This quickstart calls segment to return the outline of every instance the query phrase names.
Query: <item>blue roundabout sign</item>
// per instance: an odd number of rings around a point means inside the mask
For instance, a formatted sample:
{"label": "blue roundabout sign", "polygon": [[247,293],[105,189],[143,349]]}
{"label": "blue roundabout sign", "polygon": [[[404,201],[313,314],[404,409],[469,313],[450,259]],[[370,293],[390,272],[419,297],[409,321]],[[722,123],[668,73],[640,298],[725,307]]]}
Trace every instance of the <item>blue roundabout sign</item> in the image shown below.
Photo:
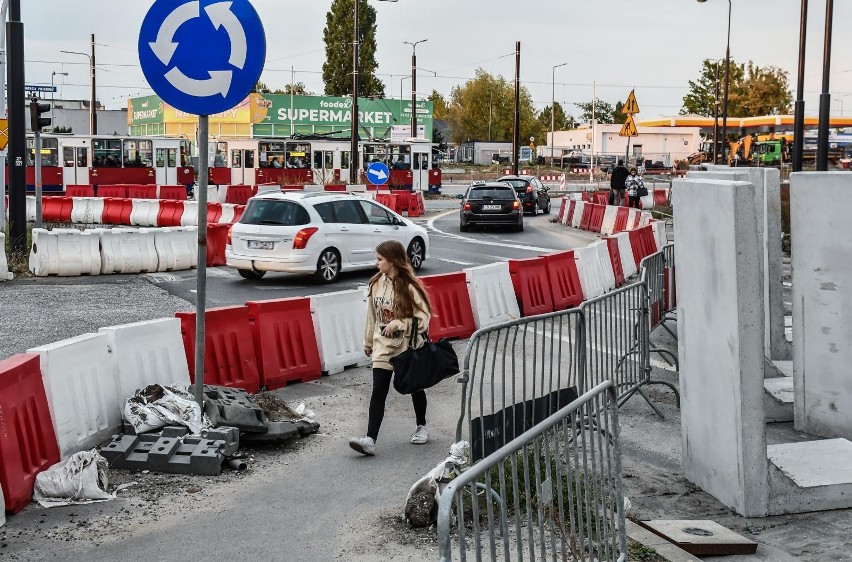
{"label": "blue roundabout sign", "polygon": [[266,48],[265,34],[259,16],[248,0],[192,0],[181,2],[173,0],[156,0],[147,13],[141,28],[138,45],[139,58],[144,75],[155,92],[166,102],[179,110],[198,115],[208,115],[222,112],[237,106],[251,92],[260,77],[265,62]]}
{"label": "blue roundabout sign", "polygon": [[375,185],[383,185],[389,181],[389,169],[386,164],[379,162],[373,162],[368,167],[366,173],[369,182]]}

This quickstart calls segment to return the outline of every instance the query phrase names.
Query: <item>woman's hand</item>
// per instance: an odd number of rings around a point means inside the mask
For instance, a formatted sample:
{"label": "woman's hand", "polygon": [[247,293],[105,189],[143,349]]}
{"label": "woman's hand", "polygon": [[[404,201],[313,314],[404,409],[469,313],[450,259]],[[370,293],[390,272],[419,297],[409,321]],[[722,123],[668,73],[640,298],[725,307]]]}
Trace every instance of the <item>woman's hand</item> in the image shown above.
{"label": "woman's hand", "polygon": [[372,355],[373,350],[372,347],[365,346],[364,349],[365,354],[367,357],[371,357]]}
{"label": "woman's hand", "polygon": [[386,337],[392,337],[393,334],[395,330],[391,328],[391,327],[390,323],[389,325],[385,326],[382,332],[382,335]]}

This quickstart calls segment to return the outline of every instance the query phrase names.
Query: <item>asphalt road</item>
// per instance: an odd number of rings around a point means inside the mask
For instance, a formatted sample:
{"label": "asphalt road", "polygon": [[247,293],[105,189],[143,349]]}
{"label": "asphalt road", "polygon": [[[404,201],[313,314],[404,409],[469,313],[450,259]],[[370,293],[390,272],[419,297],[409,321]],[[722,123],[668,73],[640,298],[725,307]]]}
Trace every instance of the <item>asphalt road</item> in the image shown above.
{"label": "asphalt road", "polygon": [[[418,222],[428,229],[430,240],[430,255],[420,271],[420,275],[440,274],[459,271],[465,268],[514,259],[535,257],[544,253],[584,246],[597,239],[597,235],[551,223],[556,214],[525,217],[525,231],[519,233],[497,228],[483,229],[463,234],[459,231],[457,205],[454,199],[430,202],[430,207],[450,207],[450,209],[430,212],[430,216]],[[344,273],[334,285],[321,285],[308,276],[269,272],[263,279],[250,281],[242,279],[235,269],[227,267],[208,268],[207,299],[208,307],[242,304],[246,301],[295,297],[356,288],[364,285],[376,271],[372,270]],[[194,304],[196,299],[196,270],[149,274],[145,278],[171,295],[184,299]]]}

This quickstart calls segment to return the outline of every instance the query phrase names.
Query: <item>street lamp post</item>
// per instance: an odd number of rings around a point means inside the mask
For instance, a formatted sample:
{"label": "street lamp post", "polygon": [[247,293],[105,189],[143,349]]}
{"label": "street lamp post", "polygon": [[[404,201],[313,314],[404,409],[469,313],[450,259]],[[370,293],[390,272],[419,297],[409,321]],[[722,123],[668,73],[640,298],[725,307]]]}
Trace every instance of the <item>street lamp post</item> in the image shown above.
{"label": "street lamp post", "polygon": [[[403,84],[404,80],[410,80],[412,76],[403,76],[400,80],[400,101],[403,97]],[[431,73],[433,76],[437,76],[437,72],[432,70],[427,69],[423,67],[418,67],[417,69],[418,71],[427,72]]]}
{"label": "street lamp post", "polygon": [[[350,156],[350,184],[358,184],[359,159],[358,154],[358,135],[359,121],[358,108],[359,74],[359,54],[360,46],[359,11],[358,7],[361,0],[353,0],[354,9],[353,18],[353,83],[351,121]],[[395,2],[398,0],[380,0],[379,1]]]}
{"label": "street lamp post", "polygon": [[[728,0],[729,6],[728,14],[727,37],[725,64],[725,80],[723,98],[723,113],[722,136],[722,147],[721,154],[723,163],[726,162],[725,155],[726,150],[727,128],[728,104],[729,93],[730,59],[730,35],[731,21],[732,1]],[[696,0],[701,4],[708,0]]]}
{"label": "street lamp post", "polygon": [[54,79],[56,75],[67,76],[69,75],[68,72],[59,72],[53,71],[51,77],[51,123],[55,128],[55,122],[54,124],[55,116],[55,90]]}
{"label": "street lamp post", "polygon": [[797,98],[795,102],[794,129],[794,139],[792,159],[792,172],[798,172],[802,170],[804,138],[804,102],[803,98],[804,92],[805,70],[806,34],[807,22],[808,0],[802,0],[801,7],[798,62],[798,71]]}
{"label": "street lamp post", "polygon": [[89,59],[90,69],[90,134],[93,135],[97,134],[96,96],[95,71],[94,44],[94,35],[92,35],[92,54],[82,52],[78,52],[63,50],[59,51],[62,53],[84,56]]}
{"label": "street lamp post", "polygon": [[567,65],[567,62],[556,65],[552,67],[552,93],[551,116],[551,136],[549,144],[550,144],[551,162],[550,160],[551,167],[553,166],[554,156],[554,146],[555,124],[555,69]]}
{"label": "street lamp post", "polygon": [[411,88],[411,138],[417,138],[417,123],[416,90],[416,47],[418,44],[426,42],[429,39],[423,39],[418,41],[410,42],[406,41],[402,43],[412,45],[411,74],[411,79],[412,83]]}

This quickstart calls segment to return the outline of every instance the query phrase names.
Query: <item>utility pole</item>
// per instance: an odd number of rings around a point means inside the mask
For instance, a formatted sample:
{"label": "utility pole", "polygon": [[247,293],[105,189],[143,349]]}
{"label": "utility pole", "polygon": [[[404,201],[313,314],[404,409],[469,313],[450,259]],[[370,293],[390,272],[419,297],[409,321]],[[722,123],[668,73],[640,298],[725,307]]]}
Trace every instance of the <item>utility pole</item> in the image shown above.
{"label": "utility pole", "polygon": [[9,20],[6,24],[8,56],[8,82],[7,93],[8,97],[9,169],[9,213],[10,253],[22,256],[26,253],[26,135],[25,114],[26,110],[24,88],[25,81],[24,68],[24,28],[21,18],[20,0],[9,0]]}
{"label": "utility pole", "polygon": [[[6,86],[6,28],[5,23],[7,19],[8,5],[8,0],[2,0],[2,4],[0,4],[0,23],[4,24],[0,26],[0,112],[4,112],[6,105],[6,94],[5,90]],[[6,191],[7,187],[5,174],[0,174],[0,200],[5,200]],[[6,158],[4,153],[0,150],[0,170],[4,170],[6,166]],[[0,232],[5,231],[5,213],[0,213]],[[0,249],[3,253],[6,249]]]}
{"label": "utility pole", "polygon": [[411,74],[412,87],[411,90],[411,138],[417,138],[416,86],[416,72],[417,68],[416,55],[416,46],[420,43],[426,42],[429,39],[424,39],[412,42],[404,42],[404,44],[412,45]]}
{"label": "utility pole", "polygon": [[359,0],[353,0],[354,11],[353,24],[353,84],[352,101],[351,124],[350,153],[350,184],[358,184],[358,178],[359,162],[358,153],[358,129],[359,125],[358,106],[359,74],[359,23],[358,19],[359,5]]}
{"label": "utility pole", "polygon": [[795,104],[794,131],[794,139],[792,159],[792,171],[797,172],[802,171],[803,150],[804,140],[804,116],[805,106],[803,98],[804,93],[805,69],[805,59],[806,35],[808,4],[808,0],[802,0],[801,6],[800,27],[798,68],[797,97]]}
{"label": "utility pole", "polygon": [[515,52],[516,56],[515,81],[514,90],[514,108],[513,131],[513,155],[512,160],[513,172],[514,176],[518,174],[518,163],[520,140],[520,108],[519,104],[520,98],[520,49],[521,43],[517,40]]}
{"label": "utility pole", "polygon": [[833,9],[834,0],[826,0],[826,10],[823,63],[823,70],[822,91],[820,97],[816,171],[827,171],[828,167],[829,134],[830,116],[830,98],[829,87],[831,52]]}
{"label": "utility pole", "polygon": [[97,131],[96,81],[95,45],[95,35],[91,33],[90,76],[90,127],[92,135],[96,135]]}

